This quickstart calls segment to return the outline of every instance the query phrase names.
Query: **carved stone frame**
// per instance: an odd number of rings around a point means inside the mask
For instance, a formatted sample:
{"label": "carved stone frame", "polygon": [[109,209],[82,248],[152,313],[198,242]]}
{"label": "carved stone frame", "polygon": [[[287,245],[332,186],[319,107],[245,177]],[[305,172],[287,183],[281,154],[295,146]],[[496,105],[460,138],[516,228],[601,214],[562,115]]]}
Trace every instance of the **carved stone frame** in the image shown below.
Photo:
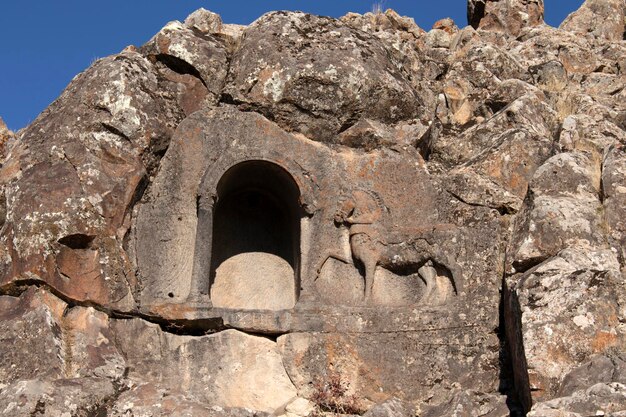
{"label": "carved stone frame", "polygon": [[[218,199],[218,185],[225,174],[231,169],[242,163],[249,162],[265,162],[273,164],[282,169],[294,182],[299,192],[299,199],[297,203],[301,210],[303,216],[314,212],[315,203],[310,182],[306,179],[301,166],[295,161],[273,152],[266,152],[262,154],[256,153],[247,153],[244,157],[233,158],[231,154],[223,156],[205,170],[199,188],[197,202],[197,226],[193,262],[193,268],[190,292],[188,301],[199,304],[206,308],[212,307],[210,296],[210,286],[211,258],[213,238],[213,224],[216,204]],[[300,249],[303,245],[300,240],[296,255],[299,260],[295,269],[296,304],[299,297],[300,282],[302,278],[302,266]]]}

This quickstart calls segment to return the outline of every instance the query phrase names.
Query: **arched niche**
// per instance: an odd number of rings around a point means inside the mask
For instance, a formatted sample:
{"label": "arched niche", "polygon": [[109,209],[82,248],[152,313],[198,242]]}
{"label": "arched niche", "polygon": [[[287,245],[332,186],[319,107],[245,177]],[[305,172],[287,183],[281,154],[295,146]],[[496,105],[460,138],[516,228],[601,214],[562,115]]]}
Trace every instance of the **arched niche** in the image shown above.
{"label": "arched niche", "polygon": [[211,300],[214,307],[245,309],[259,309],[276,310],[293,308],[298,297],[300,258],[300,220],[302,216],[300,204],[300,190],[291,175],[279,165],[267,161],[255,160],[241,162],[228,169],[219,180],[216,189],[216,200],[212,209],[212,225],[209,275]]}

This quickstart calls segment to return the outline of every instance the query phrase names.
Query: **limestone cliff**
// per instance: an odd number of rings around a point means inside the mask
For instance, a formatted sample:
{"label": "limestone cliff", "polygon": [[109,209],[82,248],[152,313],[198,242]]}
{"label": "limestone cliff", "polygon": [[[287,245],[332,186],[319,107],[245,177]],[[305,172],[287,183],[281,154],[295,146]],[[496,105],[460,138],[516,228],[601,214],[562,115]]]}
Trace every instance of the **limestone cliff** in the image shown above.
{"label": "limestone cliff", "polygon": [[428,32],[395,12],[352,14],[336,19],[293,12],[270,12],[248,26],[222,24],[220,17],[201,8],[182,22],[170,22],[146,44],[100,60],[77,76],[54,103],[16,137],[0,123],[3,162],[0,172],[0,416],[227,416],[364,414],[368,416],[625,416],[626,404],[626,80],[625,1],[588,0],[557,29],[543,23],[543,0],[468,0],[468,28],[443,18]]}

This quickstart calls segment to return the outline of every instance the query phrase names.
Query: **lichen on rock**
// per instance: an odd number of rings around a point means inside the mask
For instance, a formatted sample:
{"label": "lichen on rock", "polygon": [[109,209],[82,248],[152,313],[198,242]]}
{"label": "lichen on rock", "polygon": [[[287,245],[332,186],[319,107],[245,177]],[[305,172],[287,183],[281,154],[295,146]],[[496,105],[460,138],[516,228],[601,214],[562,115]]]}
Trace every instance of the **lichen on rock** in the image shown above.
{"label": "lichen on rock", "polygon": [[0,346],[0,415],[112,415],[304,416],[346,411],[372,416],[622,415],[626,401],[626,222],[626,138],[624,4],[617,0],[588,0],[556,29],[543,23],[543,0],[468,0],[468,28],[442,18],[427,32],[394,11],[349,15],[336,19],[297,12],[271,12],[247,26],[225,24],[217,14],[200,8],[183,22],[169,22],[145,44],[93,62],[32,124],[15,134],[0,121]]}

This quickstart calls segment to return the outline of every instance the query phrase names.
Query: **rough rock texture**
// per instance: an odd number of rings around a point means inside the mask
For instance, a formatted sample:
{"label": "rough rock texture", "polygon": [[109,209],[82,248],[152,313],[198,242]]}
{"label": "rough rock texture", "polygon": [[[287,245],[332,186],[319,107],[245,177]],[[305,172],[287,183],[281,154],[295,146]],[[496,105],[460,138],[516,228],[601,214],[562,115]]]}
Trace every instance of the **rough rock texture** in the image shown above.
{"label": "rough rock texture", "polygon": [[567,17],[561,25],[560,28],[583,36],[590,35],[596,38],[605,39],[609,41],[620,41],[625,39],[625,27],[626,7],[622,0],[589,0],[584,2],[580,9],[574,12]]}
{"label": "rough rock texture", "polygon": [[623,416],[626,408],[626,51],[623,0],[588,0],[557,29],[543,24],[543,2],[532,0],[468,1],[469,26],[461,29],[449,19],[439,20],[429,32],[391,10],[332,19],[293,12],[269,12],[247,27],[224,24],[219,16],[201,8],[182,22],[170,22],[146,44],[100,60],[78,76],[32,124],[15,135],[0,124],[0,416],[305,416],[336,413],[375,416]]}
{"label": "rough rock texture", "polygon": [[528,27],[539,25],[543,23],[544,9],[543,0],[468,0],[468,6],[467,11],[468,21],[475,29],[480,28],[491,31],[496,31],[515,36],[519,35],[522,30]]}
{"label": "rough rock texture", "polygon": [[14,138],[14,133],[8,129],[1,117],[0,119],[0,156],[3,160],[6,155],[6,149],[10,140]]}
{"label": "rough rock texture", "polygon": [[245,40],[234,54],[225,94],[228,100],[243,108],[260,112],[286,129],[302,133],[315,140],[333,143],[337,134],[365,117],[388,123],[414,119],[428,112],[428,102],[411,87],[408,76],[374,36],[353,29],[337,20],[298,13],[275,12],[263,16],[245,30]]}

